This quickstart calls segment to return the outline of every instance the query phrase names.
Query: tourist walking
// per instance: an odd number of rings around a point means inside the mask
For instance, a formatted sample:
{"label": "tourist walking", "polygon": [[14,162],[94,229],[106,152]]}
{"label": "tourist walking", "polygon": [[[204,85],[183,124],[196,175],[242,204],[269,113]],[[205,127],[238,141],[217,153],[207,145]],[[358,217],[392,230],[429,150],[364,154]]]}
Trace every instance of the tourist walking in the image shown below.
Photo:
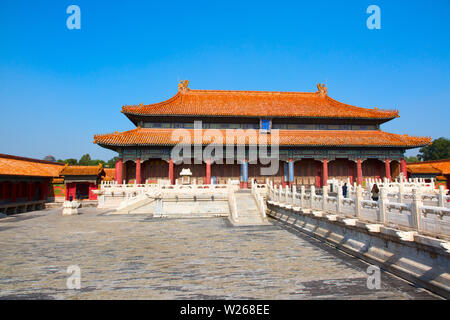
{"label": "tourist walking", "polygon": [[372,197],[373,201],[378,201],[379,197],[379,189],[377,185],[378,184],[374,184],[372,190],[371,189]]}
{"label": "tourist walking", "polygon": [[345,198],[347,198],[347,189],[348,191],[347,185],[345,182],[343,188],[342,186],[343,196]]}

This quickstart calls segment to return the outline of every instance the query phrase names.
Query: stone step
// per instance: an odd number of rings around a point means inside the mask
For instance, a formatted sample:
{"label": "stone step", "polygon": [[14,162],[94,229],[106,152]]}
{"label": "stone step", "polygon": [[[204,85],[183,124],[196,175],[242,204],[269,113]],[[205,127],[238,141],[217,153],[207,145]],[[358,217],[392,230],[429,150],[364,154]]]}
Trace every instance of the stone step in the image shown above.
{"label": "stone step", "polygon": [[247,226],[256,225],[263,225],[268,223],[261,215],[258,208],[257,204],[252,194],[251,195],[251,190],[240,190],[235,193],[237,212],[238,221],[233,224],[241,226],[245,225]]}

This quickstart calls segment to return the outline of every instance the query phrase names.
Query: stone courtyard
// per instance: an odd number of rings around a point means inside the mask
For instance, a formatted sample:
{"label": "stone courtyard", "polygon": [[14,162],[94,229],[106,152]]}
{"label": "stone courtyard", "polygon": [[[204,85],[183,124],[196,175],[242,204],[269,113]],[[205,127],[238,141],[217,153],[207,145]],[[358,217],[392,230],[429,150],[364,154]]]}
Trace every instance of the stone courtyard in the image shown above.
{"label": "stone courtyard", "polygon": [[[61,209],[55,209],[31,212],[0,219],[0,299],[347,299],[438,299],[439,297],[387,273],[381,272],[381,289],[367,289],[367,264],[303,234],[283,227],[274,220],[270,220],[270,226],[244,227],[232,227],[226,218],[194,219],[158,219],[143,215],[110,215],[107,211],[94,208],[82,208],[78,216],[61,216]],[[81,289],[67,289],[66,282],[68,277],[67,268],[72,265],[80,266],[81,274]]]}

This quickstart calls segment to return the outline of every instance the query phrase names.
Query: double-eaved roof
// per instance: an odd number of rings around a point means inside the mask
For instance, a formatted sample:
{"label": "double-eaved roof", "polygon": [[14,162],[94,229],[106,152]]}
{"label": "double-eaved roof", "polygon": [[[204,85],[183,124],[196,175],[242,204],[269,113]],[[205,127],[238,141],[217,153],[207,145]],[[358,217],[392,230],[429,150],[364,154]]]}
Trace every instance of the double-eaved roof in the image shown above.
{"label": "double-eaved roof", "polygon": [[[181,118],[194,117],[221,117],[286,118],[307,118],[350,119],[370,120],[380,123],[399,117],[397,110],[387,110],[363,108],[342,103],[329,97],[325,85],[317,84],[318,91],[310,93],[296,92],[231,91],[209,90],[192,90],[188,88],[188,80],[180,82],[177,94],[168,100],[158,103],[146,105],[123,106],[122,112],[134,122],[140,117],[168,117],[177,116]],[[431,143],[431,137],[415,137],[384,132],[380,130],[278,130],[279,141],[268,138],[268,143],[283,146],[331,147],[335,146],[344,147],[388,147],[411,148],[420,147]],[[138,127],[129,131],[94,136],[94,143],[112,149],[116,147],[137,146],[173,146],[181,142],[177,137],[180,129],[170,129],[142,128]],[[223,144],[260,144],[263,137],[272,137],[275,135],[262,133],[255,131],[256,135],[250,140],[243,141],[237,138],[234,142],[223,140]],[[211,144],[208,136],[200,141],[193,141],[194,129],[182,129],[190,138],[192,144]],[[230,130],[219,130],[224,138]],[[236,135],[244,135],[247,133],[243,130]],[[200,130],[203,134],[211,131]]]}
{"label": "double-eaved roof", "polygon": [[251,117],[290,117],[313,118],[336,118],[389,120],[398,117],[398,110],[387,110],[363,108],[354,106],[337,101],[328,96],[326,87],[318,85],[319,90],[313,93],[297,92],[237,91],[213,90],[190,90],[187,85],[179,87],[179,91],[171,98],[165,101],[153,104],[123,106],[122,112],[128,116],[136,115],[141,116],[222,116]]}

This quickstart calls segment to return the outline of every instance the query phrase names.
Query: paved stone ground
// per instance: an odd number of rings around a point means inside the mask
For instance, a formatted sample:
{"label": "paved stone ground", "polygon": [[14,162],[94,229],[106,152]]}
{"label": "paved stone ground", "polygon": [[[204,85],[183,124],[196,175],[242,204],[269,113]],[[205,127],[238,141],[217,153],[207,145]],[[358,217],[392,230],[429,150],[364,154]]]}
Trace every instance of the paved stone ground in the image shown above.
{"label": "paved stone ground", "polygon": [[[381,273],[381,290],[371,290],[367,288],[366,264],[302,234],[285,229],[272,220],[272,225],[256,227],[232,227],[224,218],[198,219],[153,219],[143,215],[109,215],[94,208],[83,208],[79,216],[62,216],[60,209],[31,212],[0,219],[0,299],[344,299],[433,299],[437,297],[387,273]],[[81,290],[66,289],[67,269],[69,265],[78,265],[81,269]]]}

